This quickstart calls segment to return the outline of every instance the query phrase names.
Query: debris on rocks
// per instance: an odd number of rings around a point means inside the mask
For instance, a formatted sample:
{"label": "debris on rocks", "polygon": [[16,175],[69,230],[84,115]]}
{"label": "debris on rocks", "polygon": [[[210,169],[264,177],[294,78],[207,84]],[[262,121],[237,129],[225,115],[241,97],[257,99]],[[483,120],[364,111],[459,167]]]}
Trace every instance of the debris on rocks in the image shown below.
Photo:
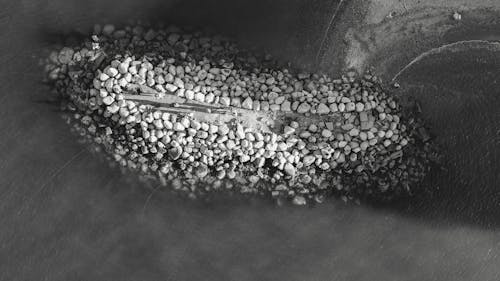
{"label": "debris on rocks", "polygon": [[453,14],[453,19],[457,21],[460,21],[462,19],[462,15],[458,12],[456,10]]}
{"label": "debris on rocks", "polygon": [[[138,25],[119,29],[112,25],[106,25],[78,46],[66,47],[54,52],[46,62],[45,69],[49,82],[62,99],[62,107],[77,132],[88,141],[101,147],[109,157],[127,169],[157,179],[163,184],[197,197],[201,194],[222,190],[254,194],[268,194],[276,198],[289,198],[296,206],[311,202],[323,202],[326,197],[334,195],[344,198],[378,198],[391,199],[416,193],[436,154],[430,136],[417,112],[400,106],[397,99],[384,90],[380,79],[368,73],[360,77],[348,75],[335,79],[323,74],[297,72],[273,60],[269,55],[261,56],[238,48],[234,42],[220,36],[188,31],[172,26],[159,29]],[[94,49],[97,38],[100,47]]]}

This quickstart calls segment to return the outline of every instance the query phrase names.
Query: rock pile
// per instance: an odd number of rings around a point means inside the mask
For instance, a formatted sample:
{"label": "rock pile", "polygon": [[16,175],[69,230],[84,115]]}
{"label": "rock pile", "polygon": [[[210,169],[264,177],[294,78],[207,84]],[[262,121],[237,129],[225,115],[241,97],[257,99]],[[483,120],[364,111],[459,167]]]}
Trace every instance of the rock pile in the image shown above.
{"label": "rock pile", "polygon": [[247,193],[265,193],[277,197],[291,198],[295,204],[304,204],[311,199],[320,202],[327,196],[334,194],[349,197],[365,197],[392,198],[410,194],[427,173],[434,154],[428,135],[414,112],[401,107],[395,99],[384,91],[378,78],[368,74],[358,78],[351,74],[335,80],[325,75],[294,72],[280,65],[268,56],[258,56],[248,51],[238,49],[234,42],[219,36],[208,36],[200,32],[183,30],[174,27],[148,29],[140,25],[117,30],[113,25],[97,26],[90,39],[77,46],[66,47],[52,53],[46,64],[46,71],[50,82],[63,100],[65,110],[71,112],[72,122],[82,135],[103,146],[109,155],[123,166],[157,178],[165,184],[192,194],[229,189]]}

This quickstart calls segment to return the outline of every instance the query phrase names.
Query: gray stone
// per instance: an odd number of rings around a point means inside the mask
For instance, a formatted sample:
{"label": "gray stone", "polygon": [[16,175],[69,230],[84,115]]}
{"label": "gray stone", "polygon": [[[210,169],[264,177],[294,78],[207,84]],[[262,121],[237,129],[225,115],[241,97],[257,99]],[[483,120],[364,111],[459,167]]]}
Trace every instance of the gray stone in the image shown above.
{"label": "gray stone", "polygon": [[250,97],[247,97],[243,102],[241,105],[242,107],[243,108],[251,110],[252,109],[253,101]]}
{"label": "gray stone", "polygon": [[330,110],[328,106],[323,103],[320,103],[317,108],[317,114],[329,114],[330,112]]}
{"label": "gray stone", "polygon": [[298,106],[297,111],[298,113],[302,114],[310,111],[311,107],[308,103],[302,103]]}

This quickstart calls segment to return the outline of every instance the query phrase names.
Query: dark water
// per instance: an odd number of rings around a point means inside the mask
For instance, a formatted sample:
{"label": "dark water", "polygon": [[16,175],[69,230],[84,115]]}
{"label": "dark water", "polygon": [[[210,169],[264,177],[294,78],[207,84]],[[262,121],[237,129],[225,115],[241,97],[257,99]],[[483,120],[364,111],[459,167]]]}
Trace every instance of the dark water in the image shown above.
{"label": "dark water", "polygon": [[444,151],[445,159],[445,171],[435,173],[432,185],[439,188],[433,199],[427,198],[420,204],[433,210],[432,216],[452,218],[489,227],[498,227],[500,223],[500,81],[500,44],[473,41],[451,45],[439,52],[425,57],[400,76],[405,93],[417,97],[421,101],[424,115],[430,122]]}
{"label": "dark water", "polygon": [[[219,200],[209,203],[188,201],[165,192],[147,190],[135,181],[122,178],[120,173],[101,162],[81,146],[51,106],[43,102],[50,94],[41,83],[37,57],[56,35],[74,28],[88,29],[95,21],[120,21],[126,16],[137,18],[152,14],[162,17],[155,1],[62,1],[4,1],[0,17],[1,108],[0,117],[0,280],[490,280],[499,280],[498,184],[498,104],[499,51],[481,50],[442,54],[431,60],[424,60],[402,76],[402,87],[421,97],[425,112],[433,123],[447,149],[448,171],[436,174],[433,183],[441,189],[434,197],[416,200],[409,209],[385,208],[346,205],[340,202],[332,202],[313,208],[276,207],[263,200]],[[307,6],[297,1],[288,2],[286,11],[279,10],[276,3],[261,1],[251,5],[243,1],[227,2],[228,11],[205,2],[205,10],[195,10],[189,5],[164,1],[162,5],[173,18],[205,20],[240,37],[244,41],[262,45],[281,56],[303,62],[315,57],[322,28],[306,24],[311,16],[318,22],[327,22],[332,3],[319,1]],[[255,8],[262,12],[262,17],[250,17]],[[242,9],[241,20],[230,9]]]}

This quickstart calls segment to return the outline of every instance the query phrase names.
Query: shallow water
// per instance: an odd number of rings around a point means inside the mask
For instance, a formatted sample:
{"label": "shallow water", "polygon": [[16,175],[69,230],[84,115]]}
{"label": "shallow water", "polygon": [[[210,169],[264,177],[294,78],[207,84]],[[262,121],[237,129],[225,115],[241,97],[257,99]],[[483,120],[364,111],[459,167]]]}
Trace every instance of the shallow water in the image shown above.
{"label": "shallow water", "polygon": [[[499,90],[498,85],[500,52],[480,50],[442,54],[431,60],[424,60],[402,76],[402,88],[421,97],[424,111],[430,118],[447,150],[448,170],[437,174],[433,183],[441,189],[436,195],[417,200],[408,208],[379,208],[331,202],[313,208],[277,207],[265,200],[219,199],[212,202],[194,202],[160,191],[152,192],[133,179],[123,178],[119,172],[102,162],[79,144],[52,106],[44,102],[51,95],[42,84],[36,56],[49,44],[47,36],[72,27],[90,27],[90,23],[106,18],[113,22],[126,15],[138,18],[156,8],[154,1],[124,1],[117,8],[107,2],[88,1],[85,5],[78,1],[9,1],[2,12],[0,30],[6,40],[0,42],[1,79],[0,146],[0,280],[292,280],[497,280],[500,272],[498,216],[499,193],[497,168],[499,163]],[[227,30],[248,38],[260,38],[258,43],[277,53],[283,41],[294,47],[284,47],[281,56],[306,61],[315,57],[318,43],[310,38],[320,37],[321,28],[305,24],[312,10],[328,10],[331,4],[318,1],[308,9],[294,0],[286,11],[278,13],[272,4],[261,20],[244,17]],[[271,18],[278,22],[263,33],[251,28],[253,21],[264,26]],[[213,24],[222,28],[224,19],[211,18]],[[296,33],[287,33],[285,26],[294,23]],[[238,18],[234,14],[226,13],[225,20]],[[180,4],[179,11],[190,10]],[[294,37],[303,34],[302,41]]]}

